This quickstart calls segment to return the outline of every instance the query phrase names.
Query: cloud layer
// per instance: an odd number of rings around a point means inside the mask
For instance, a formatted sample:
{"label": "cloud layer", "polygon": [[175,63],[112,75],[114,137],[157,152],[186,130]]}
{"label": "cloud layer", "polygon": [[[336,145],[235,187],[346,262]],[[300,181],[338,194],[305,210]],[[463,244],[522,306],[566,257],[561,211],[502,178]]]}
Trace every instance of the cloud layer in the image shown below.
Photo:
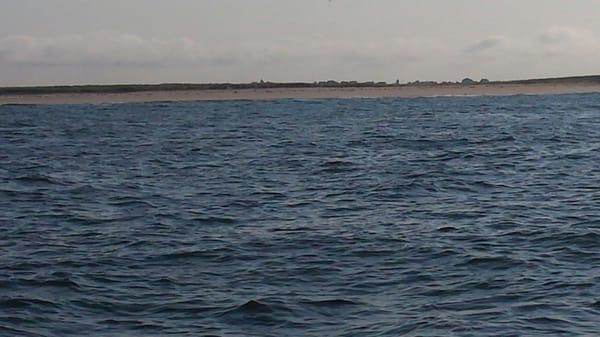
{"label": "cloud layer", "polygon": [[113,34],[92,34],[90,35],[68,35],[48,37],[24,36],[14,36],[0,39],[0,60],[17,65],[43,66],[70,65],[103,66],[123,66],[127,67],[168,65],[172,63],[182,61],[193,55],[195,46],[194,42],[188,39],[177,39],[171,40],[149,39],[134,35],[123,34],[119,35]]}
{"label": "cloud layer", "polygon": [[334,79],[381,80],[458,79],[462,76],[482,76],[501,79],[534,75],[559,75],[595,71],[600,72],[600,38],[590,31],[568,27],[552,27],[545,31],[521,37],[489,36],[465,45],[450,45],[446,42],[423,38],[403,37],[355,40],[333,40],[318,36],[289,37],[275,41],[249,41],[233,43],[228,42],[208,44],[188,38],[161,39],[129,34],[104,33],[51,36],[11,36],[0,39],[0,69],[5,75],[0,85],[49,84],[68,82],[88,83],[105,82],[173,82],[249,81],[261,78],[280,81]]}

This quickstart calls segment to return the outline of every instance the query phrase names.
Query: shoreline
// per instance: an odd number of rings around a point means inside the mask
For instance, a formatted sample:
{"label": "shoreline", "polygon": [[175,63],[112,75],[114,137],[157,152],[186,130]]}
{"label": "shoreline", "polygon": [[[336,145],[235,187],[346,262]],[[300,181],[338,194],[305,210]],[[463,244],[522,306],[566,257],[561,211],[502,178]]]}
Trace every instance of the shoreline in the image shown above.
{"label": "shoreline", "polygon": [[12,94],[0,95],[0,105],[23,105],[90,104],[135,103],[169,101],[215,101],[248,100],[307,99],[382,98],[407,98],[453,96],[493,96],[570,94],[583,93],[600,93],[600,83],[493,83],[468,85],[458,84],[424,85],[412,85],[377,87],[296,87],[225,89],[159,90],[137,91],[118,93],[97,92],[79,93],[19,94]]}

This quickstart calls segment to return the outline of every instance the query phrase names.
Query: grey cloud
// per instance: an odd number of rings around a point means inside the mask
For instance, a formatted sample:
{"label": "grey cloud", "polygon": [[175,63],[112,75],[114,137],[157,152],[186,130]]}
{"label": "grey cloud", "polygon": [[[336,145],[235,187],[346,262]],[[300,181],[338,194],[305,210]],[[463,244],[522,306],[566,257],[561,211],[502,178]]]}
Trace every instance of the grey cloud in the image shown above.
{"label": "grey cloud", "polygon": [[325,79],[358,80],[413,80],[417,79],[456,80],[466,75],[503,79],[535,75],[525,72],[553,73],[558,64],[573,65],[563,71],[583,72],[595,65],[600,48],[595,37],[585,32],[571,29],[551,29],[543,33],[517,37],[494,36],[488,37],[464,48],[459,44],[450,46],[441,40],[420,38],[403,38],[398,36],[332,39],[325,36],[290,36],[280,40],[250,40],[234,43],[196,40],[185,38],[154,38],[128,34],[103,33],[41,37],[28,35],[0,38],[0,85],[20,83],[33,84],[86,82],[90,83],[107,82],[252,81],[262,78],[277,81],[308,81]]}
{"label": "grey cloud", "polygon": [[568,39],[568,36],[561,34],[544,33],[539,36],[538,35],[538,39],[541,43],[546,44],[556,44],[564,41]]}
{"label": "grey cloud", "polygon": [[90,34],[92,35],[70,35],[50,37],[20,36],[8,37],[0,40],[0,59],[5,62],[35,66],[57,66],[66,65],[71,66],[76,65],[122,67],[147,67],[187,61],[192,59],[195,47],[192,42],[185,39],[170,40],[146,39],[133,35]]}
{"label": "grey cloud", "polygon": [[538,35],[537,40],[543,44],[550,45],[564,44],[571,43],[588,43],[597,42],[597,38],[592,32],[585,30],[567,27],[554,27]]}
{"label": "grey cloud", "polygon": [[487,38],[469,46],[464,49],[464,53],[470,54],[474,54],[486,51],[494,48],[500,45],[501,43],[501,39],[496,37],[490,37],[492,38]]}
{"label": "grey cloud", "polygon": [[326,39],[300,38],[274,41],[267,45],[262,41],[256,42],[248,41],[240,44],[223,46],[213,45],[202,45],[190,39],[175,39],[171,40],[148,38],[127,34],[103,34],[53,36],[55,37],[16,36],[0,39],[0,61],[5,63],[28,66],[79,66],[102,67],[174,67],[186,65],[194,65],[220,67],[243,65],[250,67],[257,65],[264,66],[281,63],[293,64],[295,63],[328,64],[332,61],[365,66],[384,63],[394,60],[404,61],[419,60],[434,52],[439,53],[436,43],[431,41],[402,39],[377,41],[330,41]]}

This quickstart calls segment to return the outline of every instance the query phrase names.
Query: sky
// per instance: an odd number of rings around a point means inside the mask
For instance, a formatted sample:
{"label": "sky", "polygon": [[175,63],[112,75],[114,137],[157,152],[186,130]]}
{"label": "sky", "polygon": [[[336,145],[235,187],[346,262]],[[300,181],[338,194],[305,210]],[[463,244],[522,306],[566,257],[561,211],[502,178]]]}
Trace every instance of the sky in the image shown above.
{"label": "sky", "polygon": [[594,0],[249,0],[0,0],[0,86],[81,84],[193,82],[198,83],[212,82],[293,81],[345,80],[403,82],[418,80],[455,81],[466,77],[499,80],[592,74],[600,74],[600,1]]}

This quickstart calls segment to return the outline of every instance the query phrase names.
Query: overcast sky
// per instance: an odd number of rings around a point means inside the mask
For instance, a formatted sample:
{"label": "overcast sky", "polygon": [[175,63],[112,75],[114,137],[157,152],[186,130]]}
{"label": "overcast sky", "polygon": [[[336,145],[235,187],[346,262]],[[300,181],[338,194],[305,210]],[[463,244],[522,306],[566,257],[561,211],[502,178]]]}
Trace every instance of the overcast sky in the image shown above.
{"label": "overcast sky", "polygon": [[600,1],[590,0],[229,0],[0,0],[0,85],[76,84],[89,83],[230,82],[245,82],[263,79],[273,81],[355,80],[366,81],[458,80],[464,77],[503,79],[592,74],[600,74]]}

